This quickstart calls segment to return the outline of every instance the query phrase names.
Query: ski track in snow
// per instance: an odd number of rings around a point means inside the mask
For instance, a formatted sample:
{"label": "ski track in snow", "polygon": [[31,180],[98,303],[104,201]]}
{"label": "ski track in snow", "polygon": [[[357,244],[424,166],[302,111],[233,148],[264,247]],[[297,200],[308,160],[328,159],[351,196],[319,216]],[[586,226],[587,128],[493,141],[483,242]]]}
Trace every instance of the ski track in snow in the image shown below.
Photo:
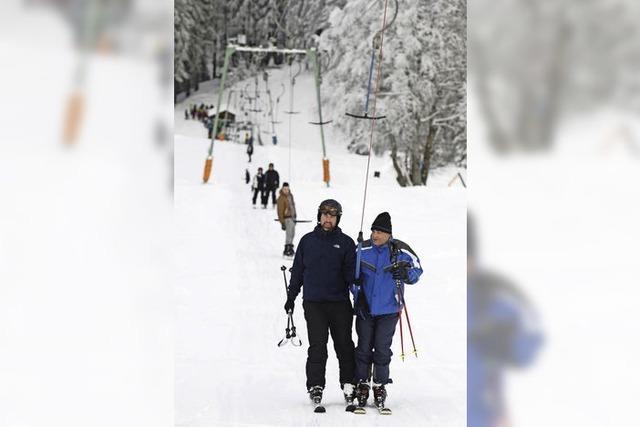
{"label": "ski track in snow", "polygon": [[[289,143],[287,118],[282,112],[288,104],[288,93],[281,99],[277,146],[270,145],[270,136],[263,137],[265,146],[256,145],[252,163],[248,163],[244,144],[215,141],[212,179],[207,186],[200,183],[209,142],[204,128],[198,121],[184,120],[184,110],[190,102],[216,104],[211,83],[204,83],[194,97],[176,106],[175,171],[175,258],[177,265],[176,292],[176,426],[181,427],[228,426],[320,426],[403,425],[464,426],[466,415],[466,192],[458,186],[446,187],[457,170],[449,167],[432,173],[429,188],[400,188],[395,182],[393,168],[388,157],[372,158],[371,171],[382,171],[382,178],[371,178],[363,228],[365,239],[375,216],[384,209],[391,213],[395,237],[408,242],[420,257],[425,272],[417,285],[407,287],[406,298],[420,358],[411,355],[411,343],[405,323],[405,363],[400,360],[399,331],[394,338],[391,374],[395,384],[389,386],[388,406],[394,410],[393,416],[382,416],[372,407],[362,416],[346,413],[337,377],[338,367],[331,340],[328,345],[327,382],[323,400],[328,412],[314,415],[305,391],[306,329],[300,298],[296,300],[294,318],[302,347],[275,345],[284,336],[286,324],[284,283],[280,266],[293,264],[281,256],[284,240],[275,209],[251,209],[251,191],[243,179],[246,167],[253,177],[258,167],[273,161],[282,181],[290,181],[300,219],[310,219],[314,222],[297,224],[294,244],[314,226],[317,206],[322,199],[333,197],[343,204],[342,230],[355,240],[360,223],[366,157],[348,153],[345,142],[338,139],[327,129],[327,156],[331,162],[331,189],[322,183],[321,148],[318,128],[306,123],[315,118],[315,95],[311,74],[303,74],[297,79],[295,109],[300,110],[293,127],[292,168],[288,171]],[[271,71],[272,91],[279,93],[280,81],[286,82],[288,70]],[[324,112],[326,117],[342,120],[341,113]]]}

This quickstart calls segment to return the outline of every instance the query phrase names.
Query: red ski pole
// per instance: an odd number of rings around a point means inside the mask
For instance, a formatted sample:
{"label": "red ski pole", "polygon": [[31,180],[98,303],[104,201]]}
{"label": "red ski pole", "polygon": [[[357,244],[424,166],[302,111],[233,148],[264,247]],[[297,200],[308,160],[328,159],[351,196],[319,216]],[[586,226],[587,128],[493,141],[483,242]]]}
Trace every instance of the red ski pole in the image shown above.
{"label": "red ski pole", "polygon": [[403,338],[402,317],[401,315],[402,313],[402,308],[399,313],[399,323],[400,329],[401,349],[401,358],[403,362],[405,357],[404,353]]}
{"label": "red ski pole", "polygon": [[409,330],[413,348],[413,352],[417,358],[417,352],[413,335],[408,312],[406,304],[406,302],[403,297],[403,299],[404,311],[406,316],[408,328]]}

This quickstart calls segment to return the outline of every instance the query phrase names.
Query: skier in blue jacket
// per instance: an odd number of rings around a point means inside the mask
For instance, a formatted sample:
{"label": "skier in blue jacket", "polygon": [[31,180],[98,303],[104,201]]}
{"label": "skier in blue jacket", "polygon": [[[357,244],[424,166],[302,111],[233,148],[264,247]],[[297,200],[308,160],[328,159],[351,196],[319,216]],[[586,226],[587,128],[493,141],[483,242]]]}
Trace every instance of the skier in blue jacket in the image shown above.
{"label": "skier in blue jacket", "polygon": [[510,425],[504,390],[504,377],[509,369],[529,367],[533,362],[544,344],[544,337],[538,313],[532,302],[515,284],[501,275],[488,270],[477,263],[475,232],[474,223],[468,217],[467,230],[467,427],[493,427]]}
{"label": "skier in blue jacket", "polygon": [[342,206],[334,199],[327,199],[320,204],[317,215],[318,224],[313,231],[302,236],[295,254],[287,300],[284,307],[287,312],[294,309],[294,302],[302,287],[304,315],[307,325],[309,345],[306,367],[306,385],[309,396],[314,403],[320,404],[325,383],[328,338],[331,334],[339,364],[339,380],[348,406],[353,403],[355,388],[353,383],[354,371],[354,345],[352,337],[353,310],[349,296],[349,288],[354,281],[355,263],[355,243],[350,237],[344,234],[338,226],[342,213]]}
{"label": "skier in blue jacket", "polygon": [[389,376],[389,366],[392,354],[391,347],[393,337],[402,307],[404,292],[404,284],[415,284],[423,272],[417,254],[405,243],[392,237],[392,225],[389,213],[383,212],[377,216],[371,227],[371,239],[364,241],[362,245],[360,268],[360,275],[352,289],[356,311],[356,327],[358,342],[355,352],[356,367],[355,372],[356,391],[359,405],[364,406],[369,395],[369,383],[373,378],[373,387],[374,399],[377,406],[383,406],[387,395],[385,385],[392,382]]}

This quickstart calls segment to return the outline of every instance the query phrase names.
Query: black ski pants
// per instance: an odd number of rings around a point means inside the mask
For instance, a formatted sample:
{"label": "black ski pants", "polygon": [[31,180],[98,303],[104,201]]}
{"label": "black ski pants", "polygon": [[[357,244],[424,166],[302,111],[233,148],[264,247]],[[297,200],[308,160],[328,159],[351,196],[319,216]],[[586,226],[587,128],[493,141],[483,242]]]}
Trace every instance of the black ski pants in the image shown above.
{"label": "black ski pants", "polygon": [[390,382],[389,375],[389,366],[392,354],[391,346],[397,323],[399,318],[398,313],[389,314],[365,318],[357,317],[356,322],[356,330],[358,337],[358,343],[355,352],[356,365],[355,376],[356,382],[368,381],[373,373],[373,383],[386,384]]}
{"label": "black ski pants", "polygon": [[268,188],[266,192],[266,197],[268,202],[269,194],[271,194],[272,202],[273,205],[277,204],[276,203],[276,192],[277,188]]}
{"label": "black ski pants", "polygon": [[308,356],[306,364],[307,388],[318,385],[324,387],[326,382],[325,377],[327,357],[327,346],[329,334],[330,332],[339,364],[339,384],[353,383],[355,362],[354,357],[354,345],[352,337],[353,309],[349,300],[336,302],[319,302],[303,301],[304,314],[307,325],[308,338],[309,342]]}
{"label": "black ski pants", "polygon": [[260,195],[261,204],[265,206],[267,205],[268,195],[266,191],[267,190],[254,189],[254,192],[252,200],[254,206],[256,204],[256,200],[259,193]]}

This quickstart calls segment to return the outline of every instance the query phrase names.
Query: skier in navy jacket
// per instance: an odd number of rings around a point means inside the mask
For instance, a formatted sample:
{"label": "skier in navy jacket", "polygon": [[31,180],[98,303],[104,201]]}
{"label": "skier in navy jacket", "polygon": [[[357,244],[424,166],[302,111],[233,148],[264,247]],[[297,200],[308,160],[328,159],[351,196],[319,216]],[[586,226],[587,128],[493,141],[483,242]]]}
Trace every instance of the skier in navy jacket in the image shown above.
{"label": "skier in navy jacket", "polygon": [[369,395],[369,382],[373,379],[374,398],[377,405],[384,406],[386,395],[385,385],[392,382],[389,376],[389,366],[392,354],[391,347],[393,337],[402,307],[404,292],[404,284],[415,284],[422,273],[420,262],[414,251],[404,242],[392,238],[392,225],[389,213],[383,212],[377,216],[372,225],[371,239],[365,241],[362,245],[360,265],[360,276],[352,288],[356,309],[356,329],[358,337],[358,344],[355,351],[356,366],[355,379],[359,404],[364,406]]}
{"label": "skier in navy jacket", "polygon": [[339,380],[348,405],[353,402],[355,389],[353,382],[354,374],[354,344],[352,338],[353,311],[349,295],[349,288],[354,281],[355,261],[355,243],[350,237],[344,234],[338,226],[342,212],[341,204],[330,198],[319,205],[317,216],[318,224],[313,231],[303,236],[299,243],[294,260],[285,311],[293,310],[295,299],[302,287],[304,313],[307,326],[309,345],[306,367],[306,388],[312,401],[320,402],[325,384],[328,336],[331,334],[339,364]]}

